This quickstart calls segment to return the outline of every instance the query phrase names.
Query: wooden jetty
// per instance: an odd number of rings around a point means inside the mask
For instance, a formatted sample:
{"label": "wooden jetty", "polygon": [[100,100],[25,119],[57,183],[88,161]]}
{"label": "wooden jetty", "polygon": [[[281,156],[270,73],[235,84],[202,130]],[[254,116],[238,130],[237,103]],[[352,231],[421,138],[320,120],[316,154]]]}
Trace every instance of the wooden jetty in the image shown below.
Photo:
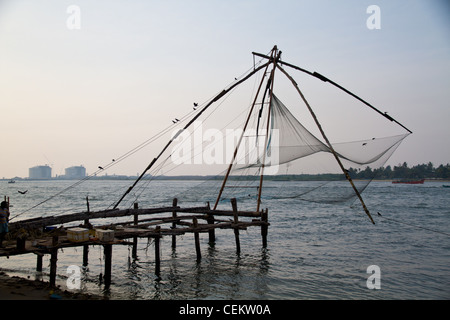
{"label": "wooden jetty", "polygon": [[[221,210],[211,209],[209,204],[203,207],[194,207],[182,208],[177,205],[177,199],[173,199],[172,206],[155,208],[139,208],[136,202],[133,209],[116,209],[92,212],[88,211],[71,214],[24,220],[10,223],[9,240],[4,241],[4,246],[0,250],[0,256],[6,257],[33,253],[37,256],[36,271],[42,271],[42,260],[44,255],[50,254],[50,285],[55,287],[58,250],[71,247],[83,247],[83,266],[88,264],[89,245],[103,245],[105,260],[103,278],[105,287],[109,287],[111,283],[112,265],[112,245],[125,245],[132,246],[132,256],[136,259],[138,238],[150,238],[154,240],[155,256],[155,275],[160,276],[160,239],[164,236],[172,236],[172,249],[176,248],[176,237],[188,233],[194,233],[196,259],[201,261],[201,253],[199,233],[208,233],[210,244],[215,243],[215,229],[233,229],[234,231],[237,252],[240,253],[239,231],[254,226],[261,227],[262,245],[267,247],[268,221],[268,209],[257,211],[238,211],[237,202],[233,197],[231,201],[231,210]],[[64,227],[64,224],[76,222],[77,221],[83,222],[75,227],[90,230],[91,237],[84,241],[76,241],[70,240],[68,234],[74,227]],[[93,226],[92,221],[96,220],[117,217],[131,217],[130,221]],[[93,230],[113,230],[114,237],[106,241],[95,237]],[[150,217],[148,216],[166,213],[171,214],[166,216]]]}

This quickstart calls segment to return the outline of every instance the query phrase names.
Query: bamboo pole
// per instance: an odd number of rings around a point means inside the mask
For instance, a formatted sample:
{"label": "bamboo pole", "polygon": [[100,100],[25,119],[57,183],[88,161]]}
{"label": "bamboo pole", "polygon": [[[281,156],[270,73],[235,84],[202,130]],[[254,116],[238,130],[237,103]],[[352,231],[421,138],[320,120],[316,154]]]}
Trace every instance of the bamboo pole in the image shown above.
{"label": "bamboo pole", "polygon": [[[309,71],[284,61],[278,61],[282,65],[286,65],[294,69],[298,70],[316,78],[324,82],[327,82],[338,88],[358,100],[378,113],[383,116],[390,121],[396,123],[406,130],[410,133],[413,132],[407,128],[402,124],[393,118],[385,112],[384,113],[379,110],[369,103],[358,96],[331,80],[317,72],[311,72]],[[252,52],[252,54],[260,57],[265,58],[270,60],[272,57],[260,53]]]}
{"label": "bamboo pole", "polygon": [[[236,82],[227,88],[223,90],[218,94],[193,117],[179,132],[185,130],[200,117],[200,115],[208,109],[212,104],[220,99],[238,85],[242,83],[248,79],[260,70],[266,66],[270,64],[270,62],[266,62],[268,63],[262,65],[251,72],[242,79]],[[151,162],[132,185],[127,190],[119,200],[113,207],[115,210],[121,202],[125,197],[136,185],[144,176],[168,148],[172,143],[178,136],[176,133],[169,141],[155,158]]]}
{"label": "bamboo pole", "polygon": [[351,185],[355,193],[359,199],[366,214],[374,225],[375,223],[361,196],[359,192],[353,182],[348,172],[344,167],[338,155],[332,146],[325,133],[314,112],[293,78],[281,67],[277,65],[278,68],[289,78],[299,94],[306,105],[323,137],[334,157],[339,165],[345,176]]}
{"label": "bamboo pole", "polygon": [[[264,172],[266,155],[267,150],[266,150],[268,142],[269,129],[270,123],[272,104],[273,95],[274,79],[275,70],[277,65],[277,62],[280,57],[281,51],[279,51],[278,54],[273,62],[274,65],[270,77],[271,81],[270,86],[271,84],[270,92],[269,107],[267,119],[265,140],[263,152],[263,157],[260,175],[260,180],[259,184],[257,202],[257,206],[256,211],[258,212],[260,207],[263,181]],[[277,53],[277,47],[275,46],[273,50],[274,50],[273,55]]]}
{"label": "bamboo pole", "polygon": [[248,126],[251,115],[252,114],[263,83],[265,79],[267,70],[270,64],[271,63],[267,63],[266,65],[266,69],[265,69],[254,99],[246,120],[244,127],[234,151],[233,156],[231,160],[226,173],[217,197],[215,204],[213,208],[215,210],[217,207],[224,189],[230,173],[234,162],[237,156],[238,151],[243,138],[245,132]]}

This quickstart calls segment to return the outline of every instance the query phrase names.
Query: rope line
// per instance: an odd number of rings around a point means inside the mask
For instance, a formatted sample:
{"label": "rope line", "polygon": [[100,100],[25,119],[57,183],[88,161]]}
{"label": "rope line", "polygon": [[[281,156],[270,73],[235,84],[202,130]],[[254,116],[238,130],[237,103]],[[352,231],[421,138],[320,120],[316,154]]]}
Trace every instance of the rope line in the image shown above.
{"label": "rope line", "polygon": [[450,234],[448,233],[433,229],[415,225],[410,223],[408,223],[394,219],[385,217],[386,216],[381,215],[381,213],[379,212],[377,212],[378,216],[386,220],[387,220],[410,226],[417,228],[422,229],[436,233],[437,233],[450,237]]}

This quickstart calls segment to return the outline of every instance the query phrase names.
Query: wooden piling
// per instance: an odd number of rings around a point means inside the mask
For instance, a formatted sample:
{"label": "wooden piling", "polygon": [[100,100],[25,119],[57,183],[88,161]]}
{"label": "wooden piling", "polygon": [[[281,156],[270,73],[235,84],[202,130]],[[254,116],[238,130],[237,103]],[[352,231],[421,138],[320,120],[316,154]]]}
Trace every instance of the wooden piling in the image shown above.
{"label": "wooden piling", "polygon": [[53,246],[50,251],[51,252],[50,265],[50,285],[51,287],[55,287],[56,285],[56,279],[57,259],[57,255],[58,251],[57,244],[57,239],[58,237],[53,237]]}
{"label": "wooden piling", "polygon": [[160,276],[160,237],[161,230],[160,226],[157,226],[155,229],[156,233],[158,233],[158,236],[155,237],[155,275]]}
{"label": "wooden piling", "polygon": [[[133,237],[132,255],[133,259],[136,259],[137,257],[137,251],[138,237]],[[134,215],[134,220],[133,222],[135,226],[138,225],[138,215],[136,212]],[[138,209],[138,203],[134,203],[134,209]]]}
{"label": "wooden piling", "polygon": [[261,221],[264,222],[261,226],[262,244],[265,249],[267,247],[267,243],[268,225],[268,210],[267,208],[261,212]]}
{"label": "wooden piling", "polygon": [[43,255],[42,253],[38,253],[36,254],[37,258],[36,271],[38,272],[42,272],[43,259]]}
{"label": "wooden piling", "polygon": [[[208,231],[209,235],[209,243],[210,245],[214,245],[215,241],[215,230],[216,229],[212,228]],[[208,224],[213,225],[214,223],[214,216],[211,214],[207,214],[207,222]],[[208,201],[207,208],[209,211],[210,209],[210,205]]]}
{"label": "wooden piling", "polygon": [[[88,213],[89,215],[90,211],[90,206],[88,196],[86,196],[87,214]],[[84,223],[87,227],[89,224],[89,218],[88,218],[84,220]]]}
{"label": "wooden piling", "polygon": [[16,249],[19,251],[25,251],[26,238],[24,237],[18,237],[16,240]]}
{"label": "wooden piling", "polygon": [[104,271],[104,275],[103,277],[106,289],[107,288],[109,288],[111,283],[111,279],[112,259],[112,244],[105,244],[103,245],[104,249],[104,256],[105,262]]}
{"label": "wooden piling", "polygon": [[85,268],[88,264],[89,245],[83,245],[83,265]]}
{"label": "wooden piling", "polygon": [[[176,235],[172,235],[172,249],[175,249],[176,247]],[[176,207],[177,205],[177,198],[174,198],[172,203],[173,207]],[[176,219],[177,218],[177,213],[176,211],[172,211],[172,218]],[[172,229],[176,229],[176,220],[172,223]]]}
{"label": "wooden piling", "polygon": [[[83,266],[85,266],[85,268],[88,264],[88,259],[89,247],[88,245],[84,245],[83,248]],[[88,196],[86,196],[86,200],[87,212],[89,215],[90,211],[90,205]],[[84,223],[85,227],[91,229],[89,218],[88,218],[84,220]]]}
{"label": "wooden piling", "polygon": [[195,246],[197,258],[197,261],[200,261],[201,259],[201,253],[200,246],[199,233],[198,231],[194,231],[198,228],[198,223],[197,218],[193,218],[194,237],[195,239]]}
{"label": "wooden piling", "polygon": [[[133,206],[135,210],[120,210],[92,212],[87,216],[85,211],[76,218],[89,224],[89,220],[110,217],[133,216],[133,221],[124,223],[125,228],[116,228],[116,239],[133,239],[133,258],[137,257],[137,242],[139,237],[147,237],[155,239],[155,273],[159,278],[161,270],[161,239],[163,235],[172,235],[172,247],[176,248],[176,236],[190,233],[194,234],[197,262],[201,262],[200,232],[208,232],[210,244],[215,241],[214,229],[234,229],[237,254],[241,252],[239,230],[252,226],[260,226],[263,246],[267,247],[268,221],[268,208],[259,212],[251,211],[238,211],[236,198],[231,199],[232,210],[211,210],[209,206],[188,208],[180,208],[175,197],[171,207],[140,209],[137,203]],[[33,252],[37,255],[36,270],[42,272],[43,254],[50,254],[50,286],[56,286],[58,250],[61,248],[83,246],[83,266],[87,266],[88,260],[89,246],[88,242],[76,243],[66,241],[64,229],[61,234],[59,229],[51,233],[44,233],[43,238],[47,244],[45,249],[27,247],[23,250],[13,250],[12,254],[23,254]],[[112,271],[112,246],[116,244],[131,245],[125,241],[102,242],[102,240],[99,244],[103,246],[104,252],[104,272],[102,276],[106,288],[110,287]],[[48,225],[50,220],[40,221],[33,219],[25,226],[32,226],[35,230],[43,225]],[[140,220],[139,215],[158,214],[163,212],[170,213],[166,216]],[[15,226],[16,230],[24,227],[22,221]],[[233,217],[232,221],[220,218],[221,216]],[[11,253],[0,250],[0,255],[4,256]],[[206,220],[206,223],[198,224],[198,219]],[[245,221],[246,217],[254,218],[251,222]],[[183,215],[183,213],[192,213],[192,215]],[[77,221],[75,217],[69,221]],[[160,227],[165,223],[167,227]],[[58,235],[62,237],[60,242]],[[51,241],[51,247],[47,243]],[[52,222],[57,222],[53,218]]]}
{"label": "wooden piling", "polygon": [[[238,222],[238,218],[237,203],[236,198],[232,198],[231,201],[233,212],[234,220],[234,224],[237,225],[239,221]],[[239,232],[239,228],[236,226],[234,226],[234,230],[236,246],[236,250],[239,255],[240,252],[240,245]]]}

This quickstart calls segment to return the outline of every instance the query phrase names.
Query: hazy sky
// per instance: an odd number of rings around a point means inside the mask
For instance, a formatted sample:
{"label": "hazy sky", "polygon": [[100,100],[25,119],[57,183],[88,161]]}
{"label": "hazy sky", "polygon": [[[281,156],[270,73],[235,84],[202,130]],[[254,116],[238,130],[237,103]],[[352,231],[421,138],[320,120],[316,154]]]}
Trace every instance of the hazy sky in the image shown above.
{"label": "hazy sky", "polygon": [[[414,132],[403,143],[388,163],[393,165],[405,161],[411,165],[430,161],[435,164],[450,163],[450,7],[445,0],[417,0],[269,1],[262,0],[224,1],[184,1],[0,0],[0,117],[2,125],[0,177],[28,176],[28,167],[49,163],[53,168],[53,174],[63,175],[65,167],[83,164],[90,174],[100,165],[108,163],[171,124],[172,119],[192,110],[192,102],[206,100],[229,84],[234,78],[252,66],[252,51],[267,53],[275,44],[282,50],[284,60],[313,71],[319,72],[348,88],[400,121]],[[158,151],[149,149],[128,165],[112,170],[109,174],[134,174],[141,172]],[[369,29],[366,23],[371,14],[365,11],[371,4],[380,7],[380,29]],[[71,5],[78,6],[80,15],[68,10]]]}

